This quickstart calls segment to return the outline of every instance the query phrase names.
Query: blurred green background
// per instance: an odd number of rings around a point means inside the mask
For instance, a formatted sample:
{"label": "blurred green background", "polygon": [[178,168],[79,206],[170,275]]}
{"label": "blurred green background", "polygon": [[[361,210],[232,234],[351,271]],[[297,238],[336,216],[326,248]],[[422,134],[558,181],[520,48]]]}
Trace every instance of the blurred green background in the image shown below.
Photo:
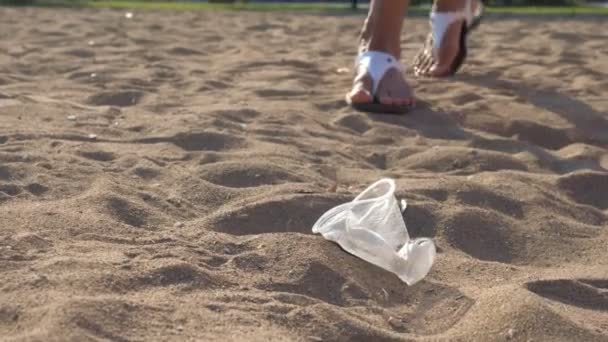
{"label": "blurred green background", "polygon": [[[0,0],[0,5],[21,6],[19,5],[56,6],[109,7],[117,8],[166,9],[186,10],[195,9],[230,9],[253,10],[308,10],[325,11],[338,10],[342,11],[352,9],[354,4],[358,5],[359,11],[364,10],[370,1],[333,0],[313,1],[297,0],[293,1],[285,0],[281,1],[261,0],[211,0],[205,1],[147,0]],[[598,0],[599,2],[587,2],[587,0],[483,0],[489,7],[488,13],[555,14],[608,14],[607,0]],[[427,11],[432,0],[410,0],[412,13]]]}

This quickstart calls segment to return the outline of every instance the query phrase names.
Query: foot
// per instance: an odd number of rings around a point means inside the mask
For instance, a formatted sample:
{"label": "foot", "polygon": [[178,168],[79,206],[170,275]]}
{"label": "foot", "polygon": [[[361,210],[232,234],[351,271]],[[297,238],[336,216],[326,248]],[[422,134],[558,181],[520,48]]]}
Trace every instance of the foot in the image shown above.
{"label": "foot", "polygon": [[[385,74],[379,82],[378,88],[376,92],[376,97],[379,102],[384,105],[399,107],[406,106],[413,106],[415,103],[413,92],[409,85],[406,81],[402,72],[395,68],[391,68]],[[353,103],[370,103],[374,102],[374,97],[372,93],[373,86],[372,79],[365,67],[361,66],[358,71],[354,79],[352,88],[350,92],[346,94],[347,100]]]}
{"label": "foot", "polygon": [[432,34],[429,34],[422,50],[416,56],[414,60],[413,67],[416,76],[443,77],[451,76],[453,72],[452,65],[460,51],[460,46],[459,42],[462,30],[464,20],[459,20],[449,25],[442,42],[438,51],[438,59],[436,60],[433,55],[433,39]]}
{"label": "foot", "polygon": [[[461,47],[460,42],[462,31],[465,26],[465,18],[455,21],[448,26],[437,51],[437,56],[433,56],[433,36],[430,32],[422,49],[416,56],[413,63],[414,72],[418,76],[443,77],[449,76],[455,72],[453,65],[460,52]],[[461,11],[465,5],[465,1],[439,0],[436,5],[436,12],[452,12]],[[476,0],[472,0],[472,11],[475,13],[480,3]]]}

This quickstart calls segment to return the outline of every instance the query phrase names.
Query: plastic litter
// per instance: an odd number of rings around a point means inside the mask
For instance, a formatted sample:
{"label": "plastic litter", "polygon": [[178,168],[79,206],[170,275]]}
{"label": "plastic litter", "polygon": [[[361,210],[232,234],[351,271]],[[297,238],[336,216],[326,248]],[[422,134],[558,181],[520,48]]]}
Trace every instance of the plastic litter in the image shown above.
{"label": "plastic litter", "polygon": [[394,195],[396,185],[394,180],[386,178],[378,181],[367,188],[352,201],[338,206],[328,211],[319,218],[312,228],[313,233],[321,233],[325,239],[335,242],[348,252],[358,257],[393,273],[409,285],[412,285],[425,277],[430,270],[436,254],[435,246],[432,240],[428,238],[410,239],[401,211],[405,210],[406,202],[401,200],[401,209]]}

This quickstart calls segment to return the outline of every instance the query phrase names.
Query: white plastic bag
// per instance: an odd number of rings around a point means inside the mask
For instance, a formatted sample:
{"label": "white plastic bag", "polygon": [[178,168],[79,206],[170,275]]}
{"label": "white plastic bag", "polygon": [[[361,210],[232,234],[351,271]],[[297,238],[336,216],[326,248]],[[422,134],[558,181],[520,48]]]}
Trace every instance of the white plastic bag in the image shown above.
{"label": "white plastic bag", "polygon": [[396,274],[403,281],[411,285],[423,279],[429,271],[433,263],[436,254],[434,242],[427,238],[422,238],[410,240],[400,208],[394,195],[395,189],[395,182],[391,179],[381,179],[366,189],[351,202],[340,205],[328,211],[317,220],[312,229],[313,233],[320,233],[325,238],[338,244],[346,251],[360,258]]}

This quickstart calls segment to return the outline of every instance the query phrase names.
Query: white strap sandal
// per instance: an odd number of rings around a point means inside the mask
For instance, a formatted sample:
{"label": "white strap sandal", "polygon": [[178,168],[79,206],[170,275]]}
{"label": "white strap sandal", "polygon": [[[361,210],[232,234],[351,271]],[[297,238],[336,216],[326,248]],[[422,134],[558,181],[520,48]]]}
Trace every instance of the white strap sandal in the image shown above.
{"label": "white strap sandal", "polygon": [[388,53],[376,51],[369,51],[357,56],[355,63],[355,69],[359,72],[360,68],[364,68],[372,81],[372,89],[371,94],[374,100],[369,103],[360,103],[352,102],[347,96],[346,100],[349,105],[355,109],[360,111],[367,112],[397,114],[402,114],[410,110],[410,106],[385,105],[380,103],[376,95],[380,82],[388,71],[393,68],[398,69],[401,73],[405,72],[405,66],[397,59]]}
{"label": "white strap sandal", "polygon": [[438,60],[438,55],[445,33],[450,26],[457,21],[464,19],[460,40],[459,54],[455,57],[450,69],[450,75],[455,73],[459,70],[465,59],[467,54],[467,49],[466,40],[468,33],[477,27],[481,20],[483,13],[483,3],[480,1],[475,11],[473,11],[472,4],[472,0],[466,0],[465,8],[460,11],[450,12],[437,12],[434,8],[430,14],[430,18],[432,30],[432,55],[435,60]]}

